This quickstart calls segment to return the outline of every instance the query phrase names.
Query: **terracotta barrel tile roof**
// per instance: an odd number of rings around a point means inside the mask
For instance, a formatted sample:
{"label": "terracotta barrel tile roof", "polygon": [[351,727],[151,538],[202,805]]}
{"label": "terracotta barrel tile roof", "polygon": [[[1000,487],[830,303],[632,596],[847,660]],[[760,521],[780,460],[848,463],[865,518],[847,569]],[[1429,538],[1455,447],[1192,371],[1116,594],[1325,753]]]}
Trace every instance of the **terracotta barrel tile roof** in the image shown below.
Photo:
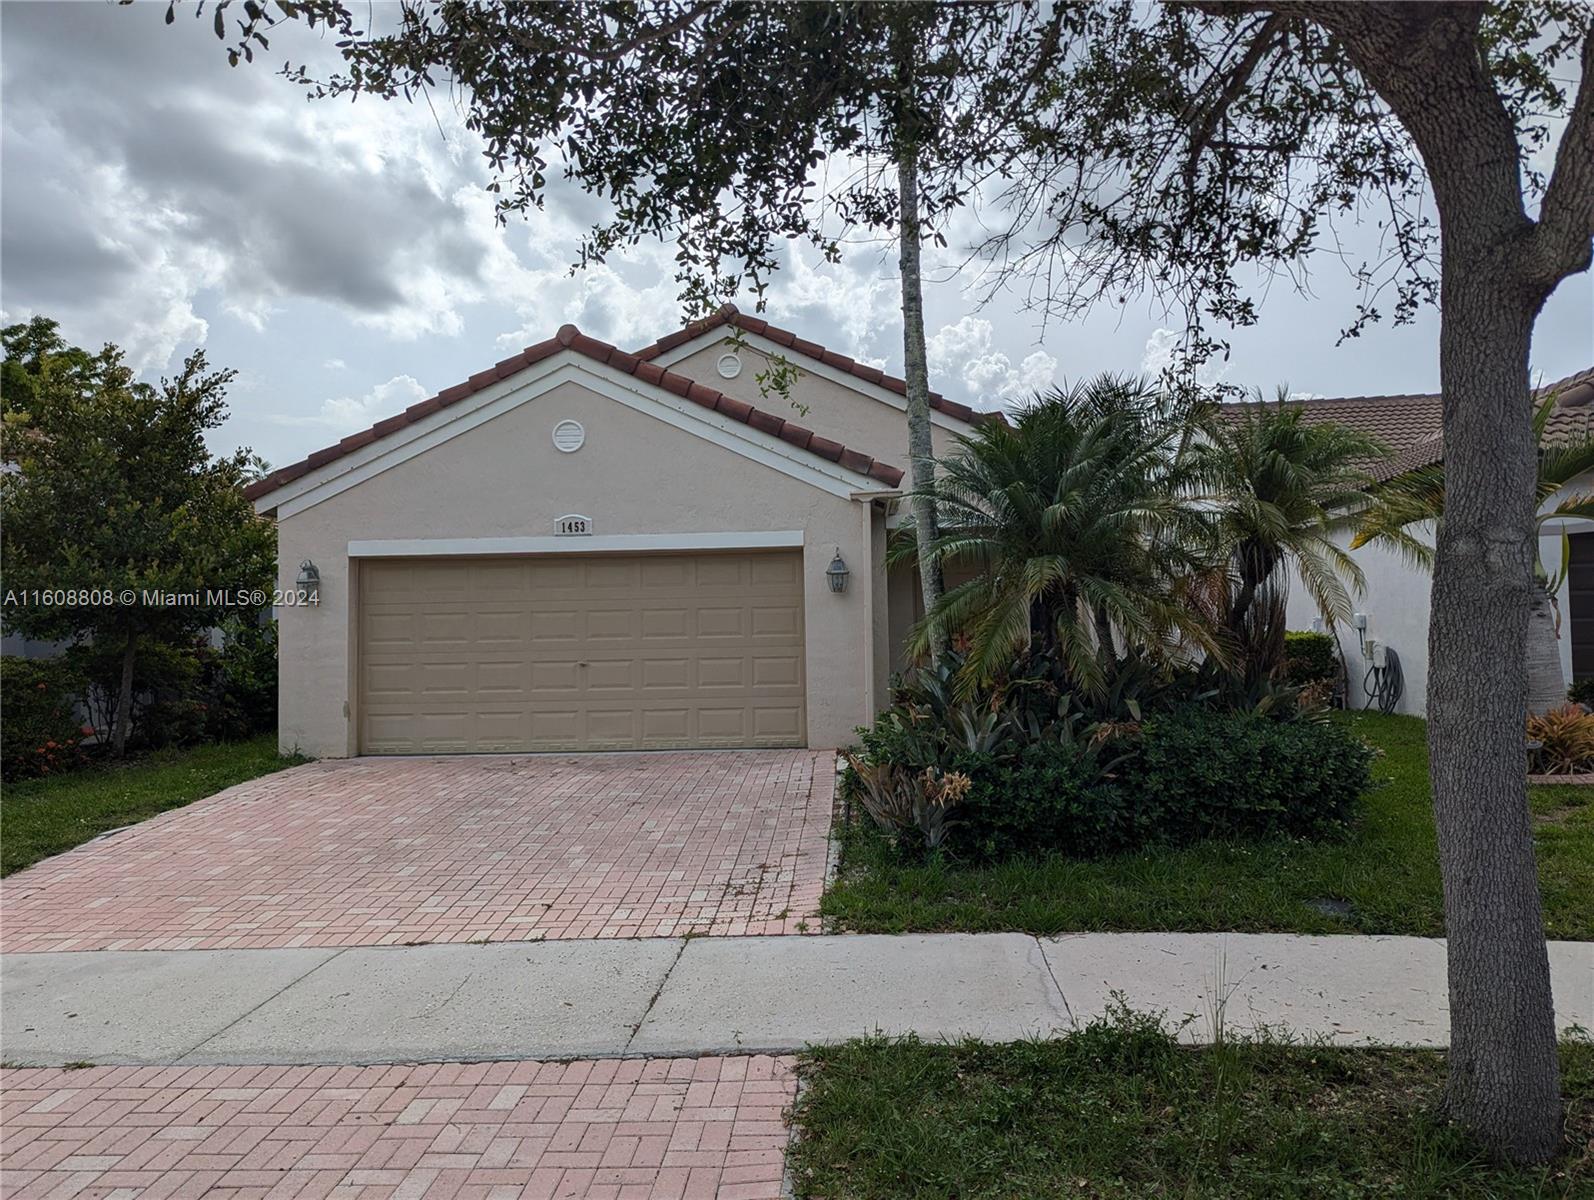
{"label": "terracotta barrel tile roof", "polygon": [[[897,393],[906,395],[906,382],[900,378],[888,375],[876,368],[802,338],[789,331],[772,325],[761,318],[743,313],[733,304],[725,304],[708,317],[699,319],[635,352],[636,357],[647,361],[717,328],[731,326],[748,333],[764,337],[780,346]],[[970,424],[993,420],[1001,421],[1006,419],[1000,412],[982,412],[931,391],[931,408]]]}
{"label": "terracotta barrel tile roof", "polygon": [[[1368,467],[1374,477],[1381,480],[1443,461],[1442,400],[1440,393],[1399,395],[1313,398],[1288,402],[1302,407],[1309,422],[1338,422],[1375,437],[1389,448],[1388,456]],[[1551,394],[1557,395],[1557,406],[1545,428],[1544,443],[1549,444],[1594,433],[1594,366],[1536,389],[1532,394],[1535,405]],[[1245,405],[1225,406],[1225,411],[1239,416]]]}
{"label": "terracotta barrel tile roof", "polygon": [[257,500],[313,470],[431,415],[558,353],[569,350],[636,377],[726,417],[770,435],[891,488],[899,487],[905,474],[901,469],[822,437],[779,416],[758,409],[707,386],[581,333],[574,325],[566,324],[551,339],[538,343],[453,386],[331,446],[313,452],[304,460],[279,468],[245,489],[246,498]]}

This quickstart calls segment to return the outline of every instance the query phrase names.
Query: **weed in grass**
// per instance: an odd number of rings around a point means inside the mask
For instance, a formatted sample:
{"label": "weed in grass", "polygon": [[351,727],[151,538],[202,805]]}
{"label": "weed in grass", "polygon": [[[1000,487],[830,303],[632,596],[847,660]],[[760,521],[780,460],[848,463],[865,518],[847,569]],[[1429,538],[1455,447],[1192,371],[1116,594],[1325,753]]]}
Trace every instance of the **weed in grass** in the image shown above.
{"label": "weed in grass", "polygon": [[1059,1197],[1188,1197],[1194,1200],[1274,1200],[1278,1198],[1457,1197],[1463,1200],[1569,1199],[1594,1195],[1594,1074],[1594,1045],[1570,1042],[1562,1051],[1569,1151],[1552,1167],[1517,1171],[1490,1161],[1435,1115],[1443,1087],[1443,1056],[1436,1052],[1345,1049],[1325,1044],[1227,1037],[1215,1046],[1181,1047],[1157,1018],[1119,1008],[1062,1039],[995,1045],[970,1041],[950,1046],[878,1037],[810,1051],[800,1061],[804,1084],[793,1111],[798,1134],[789,1159],[798,1195],[847,1200],[932,1197],[965,1200],[1048,1200]]}

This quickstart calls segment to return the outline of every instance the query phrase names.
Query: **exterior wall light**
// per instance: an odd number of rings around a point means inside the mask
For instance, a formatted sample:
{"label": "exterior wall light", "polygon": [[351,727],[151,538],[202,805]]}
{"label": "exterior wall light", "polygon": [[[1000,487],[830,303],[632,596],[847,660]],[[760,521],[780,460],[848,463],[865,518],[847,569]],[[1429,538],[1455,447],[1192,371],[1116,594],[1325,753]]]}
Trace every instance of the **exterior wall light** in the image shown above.
{"label": "exterior wall light", "polygon": [[826,578],[830,591],[834,593],[843,593],[847,588],[850,572],[837,547],[835,556],[825,571]]}
{"label": "exterior wall light", "polygon": [[319,571],[313,561],[306,559],[301,564],[296,580],[296,588],[309,604],[319,605],[319,592],[320,578]]}

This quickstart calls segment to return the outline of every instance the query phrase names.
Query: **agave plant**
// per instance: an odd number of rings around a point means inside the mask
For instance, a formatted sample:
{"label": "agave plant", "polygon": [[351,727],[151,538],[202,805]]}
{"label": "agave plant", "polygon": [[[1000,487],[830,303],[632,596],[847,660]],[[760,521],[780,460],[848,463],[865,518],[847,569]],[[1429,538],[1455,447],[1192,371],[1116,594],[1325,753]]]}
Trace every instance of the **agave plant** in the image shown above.
{"label": "agave plant", "polygon": [[1228,586],[1217,590],[1216,617],[1224,626],[1248,681],[1276,674],[1283,664],[1284,604],[1292,574],[1299,579],[1330,624],[1350,618],[1351,592],[1364,586],[1363,574],[1338,539],[1348,530],[1349,514],[1366,507],[1372,482],[1365,465],[1385,452],[1380,442],[1342,424],[1309,421],[1302,405],[1289,403],[1281,388],[1276,401],[1227,406],[1209,424],[1209,436],[1198,455],[1202,500],[1211,513]]}
{"label": "agave plant", "polygon": [[[1423,536],[1443,518],[1446,476],[1442,462],[1407,471],[1378,486],[1359,518],[1352,549],[1376,542],[1401,552],[1412,564],[1431,570],[1435,549]],[[1555,597],[1565,581],[1570,558],[1568,539],[1562,532],[1560,566],[1553,572],[1535,555],[1536,588],[1530,603],[1527,655],[1530,713],[1544,713],[1564,703],[1567,692],[1558,645],[1559,615]],[[1594,495],[1565,492],[1569,484],[1594,467],[1594,436],[1583,434],[1544,446],[1546,430],[1559,398],[1553,393],[1541,401],[1533,413],[1535,439],[1541,444],[1536,491],[1539,531],[1557,520],[1594,517]]]}
{"label": "agave plant", "polygon": [[[1207,562],[1209,526],[1188,488],[1193,426],[1185,412],[1142,381],[1102,376],[1084,385],[1044,396],[1018,410],[1011,423],[984,423],[941,463],[932,491],[941,527],[930,551],[941,561],[976,565],[974,577],[941,595],[914,634],[919,650],[928,645],[937,626],[967,641],[957,685],[964,695],[991,681],[1028,652],[1061,659],[1074,687],[1098,695],[1107,690],[1119,646],[1195,645],[1208,652],[1217,648],[1210,629],[1196,612],[1176,601],[1177,580]],[[913,553],[911,544],[896,550],[899,557]]]}

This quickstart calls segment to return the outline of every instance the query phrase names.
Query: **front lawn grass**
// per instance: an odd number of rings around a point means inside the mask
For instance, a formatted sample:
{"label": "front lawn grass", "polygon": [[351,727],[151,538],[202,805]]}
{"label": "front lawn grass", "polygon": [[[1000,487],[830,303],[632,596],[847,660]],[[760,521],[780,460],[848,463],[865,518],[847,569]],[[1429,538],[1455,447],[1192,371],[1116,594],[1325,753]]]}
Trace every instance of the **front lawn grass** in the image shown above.
{"label": "front lawn grass", "polygon": [[916,1040],[871,1039],[809,1051],[799,1065],[804,1084],[793,1110],[798,1136],[787,1158],[799,1195],[838,1200],[940,1198],[963,1200],[1164,1197],[1287,1200],[1298,1198],[1405,1197],[1546,1200],[1594,1195],[1594,1043],[1562,1045],[1563,1089],[1567,1104],[1567,1153],[1549,1168],[1514,1169],[1490,1160],[1435,1114],[1443,1089],[1444,1055],[1435,1051],[1366,1050],[1233,1042],[1213,1047],[1180,1047],[1150,1019],[1120,1014],[1063,1039],[1003,1044],[928,1045]]}
{"label": "front lawn grass", "polygon": [[278,752],[275,733],[243,741],[158,751],[123,764],[96,765],[59,775],[7,784],[0,805],[0,876],[7,875],[82,843],[103,832],[145,820],[161,812],[187,804],[244,781],[307,761],[304,757],[282,757]]}
{"label": "front lawn grass", "polygon": [[[1178,849],[1156,848],[1089,862],[1049,856],[978,867],[947,861],[905,862],[865,818],[842,832],[843,852],[840,873],[822,901],[822,914],[838,928],[862,932],[949,931],[1023,931],[1045,936],[1067,931],[1219,931],[1443,935],[1442,895],[1428,780],[1424,721],[1411,717],[1359,713],[1337,716],[1382,752],[1372,767],[1375,782],[1349,835],[1334,841],[1209,842]],[[1548,937],[1594,941],[1594,787],[1557,786],[1531,788]]]}

